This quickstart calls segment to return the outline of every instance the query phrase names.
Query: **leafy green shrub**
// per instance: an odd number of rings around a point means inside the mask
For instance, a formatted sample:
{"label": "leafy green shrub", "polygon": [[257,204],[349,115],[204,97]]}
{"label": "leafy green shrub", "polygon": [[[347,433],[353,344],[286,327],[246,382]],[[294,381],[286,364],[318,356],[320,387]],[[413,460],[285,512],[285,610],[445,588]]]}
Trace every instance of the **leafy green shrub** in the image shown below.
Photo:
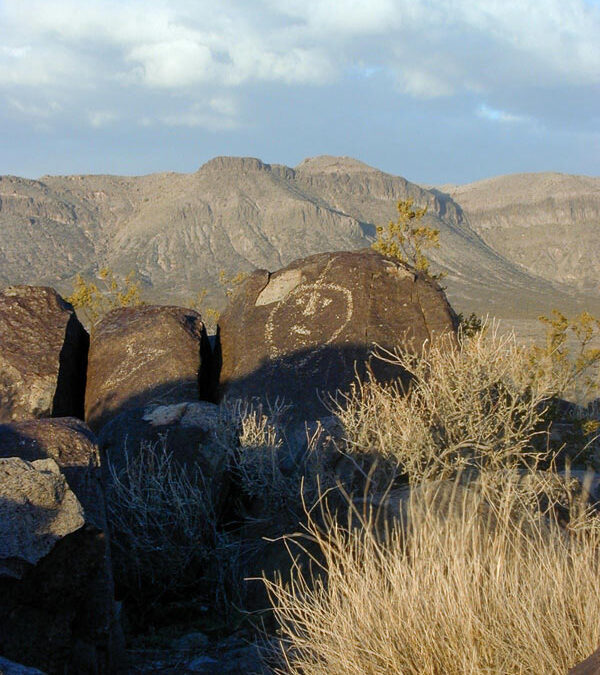
{"label": "leafy green shrub", "polygon": [[390,221],[387,226],[376,226],[377,238],[372,245],[373,249],[385,255],[396,259],[433,278],[440,278],[441,275],[431,275],[430,270],[430,262],[424,253],[427,249],[439,247],[439,231],[420,223],[427,211],[426,207],[422,209],[413,209],[413,199],[397,201],[398,218],[396,222]]}

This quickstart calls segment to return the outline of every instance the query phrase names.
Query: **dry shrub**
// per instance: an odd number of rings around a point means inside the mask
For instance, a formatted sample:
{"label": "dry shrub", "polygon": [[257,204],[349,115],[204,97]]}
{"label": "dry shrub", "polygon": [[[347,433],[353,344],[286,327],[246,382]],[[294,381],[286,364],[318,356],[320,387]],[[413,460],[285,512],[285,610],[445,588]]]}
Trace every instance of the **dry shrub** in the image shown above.
{"label": "dry shrub", "polygon": [[156,597],[167,591],[178,590],[193,582],[198,569],[206,568],[218,545],[218,536],[213,496],[209,482],[204,477],[199,468],[192,471],[176,462],[163,441],[158,443],[142,443],[139,451],[131,456],[125,452],[126,465],[120,472],[110,462],[108,466],[112,481],[107,492],[107,511],[116,555],[117,575],[123,585],[131,589],[143,591],[151,588]]}
{"label": "dry shrub", "polygon": [[539,459],[544,443],[536,442],[545,429],[544,423],[549,402],[556,389],[548,373],[535,368],[528,351],[517,344],[514,334],[500,334],[497,327],[493,325],[469,338],[456,341],[440,339],[417,355],[401,351],[381,353],[380,357],[403,368],[412,378],[408,394],[400,384],[384,385],[375,382],[357,383],[335,411],[345,430],[346,451],[356,457],[364,455],[381,457],[392,463],[413,483],[449,477],[467,467],[489,470],[525,465]]}
{"label": "dry shrub", "polygon": [[232,455],[234,466],[244,494],[251,498],[260,498],[274,508],[280,507],[290,500],[298,498],[296,490],[297,483],[291,475],[286,475],[282,470],[282,455],[290,450],[286,446],[286,440],[280,428],[288,407],[278,401],[269,409],[265,409],[260,403],[253,403],[246,400],[235,400],[230,406],[232,420],[237,420],[238,432],[238,448]]}
{"label": "dry shrub", "polygon": [[325,441],[326,432],[318,422],[312,430],[307,429],[304,438],[288,438],[286,426],[289,405],[279,399],[269,405],[257,400],[235,399],[230,401],[224,401],[222,405],[227,411],[230,426],[220,436],[219,441],[228,447],[232,468],[244,495],[252,500],[260,500],[265,514],[270,513],[273,518],[281,520],[283,510],[302,512],[301,490],[305,500],[312,502],[316,501],[318,491],[317,484],[323,485],[325,473],[320,450]]}
{"label": "dry shrub", "polygon": [[424,484],[409,499],[404,518],[394,522],[385,541],[376,535],[371,516],[359,527],[342,527],[325,508],[324,527],[309,513],[307,534],[319,544],[326,575],[311,575],[295,567],[292,582],[266,581],[281,631],[278,673],[290,675],[360,675],[385,673],[391,675],[537,674],[560,675],[597,648],[600,638],[600,625],[597,620],[600,609],[600,529],[596,516],[580,507],[567,530],[561,529],[551,510],[531,507],[537,487],[524,487],[516,471],[505,472],[503,481],[489,481],[485,475],[468,485],[468,489],[454,490],[455,506],[441,509],[437,496],[440,482]]}

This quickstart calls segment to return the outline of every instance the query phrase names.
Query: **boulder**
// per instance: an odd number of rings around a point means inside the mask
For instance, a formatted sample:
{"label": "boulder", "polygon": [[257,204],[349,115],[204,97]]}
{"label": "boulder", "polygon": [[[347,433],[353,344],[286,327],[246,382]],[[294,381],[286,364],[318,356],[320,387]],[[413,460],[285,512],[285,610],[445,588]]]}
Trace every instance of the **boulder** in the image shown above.
{"label": "boulder", "polygon": [[224,430],[225,426],[231,423],[225,411],[215,404],[203,400],[166,405],[151,404],[145,407],[125,411],[104,425],[99,435],[99,444],[103,459],[103,471],[105,484],[109,486],[111,482],[110,467],[118,474],[125,469],[129,461],[150,446],[165,450],[180,465],[186,466],[191,474],[198,467],[207,480],[219,504],[224,503],[227,493],[225,479],[228,460],[227,445],[217,443],[215,435]]}
{"label": "boulder", "polygon": [[273,403],[278,398],[293,404],[290,421],[312,420],[328,415],[327,400],[339,390],[346,392],[357,375],[363,379],[370,370],[381,381],[402,375],[396,367],[371,357],[375,344],[390,350],[399,345],[419,350],[425,342],[456,330],[456,317],[439,286],[433,281],[398,262],[369,249],[361,251],[317,254],[295,262],[275,273],[259,270],[250,275],[237,290],[219,322],[222,366],[221,371],[220,396],[257,399]]}
{"label": "boulder", "polygon": [[94,525],[100,530],[106,530],[104,503],[100,485],[100,457],[96,438],[87,425],[77,418],[68,417],[25,421],[0,425],[0,457],[9,457],[16,456],[30,462],[37,460],[51,458],[58,464],[70,487],[84,508],[86,520]]}
{"label": "boulder", "polygon": [[[17,519],[18,526],[8,525],[7,540],[12,549],[19,548],[19,555],[7,555],[0,565],[0,624],[6,628],[0,632],[0,653],[18,661],[33,665],[50,673],[113,673],[122,656],[123,639],[114,598],[114,589],[104,499],[100,481],[99,453],[95,438],[87,426],[75,418],[38,419],[0,426],[0,461],[11,466],[29,467],[18,483],[1,480],[7,512],[0,519],[2,523]],[[54,517],[54,511],[40,501],[52,494],[56,500],[63,493],[72,515],[68,521]],[[80,524],[59,539],[55,532],[60,523],[65,530],[64,522]],[[44,479],[47,488],[29,494]],[[38,527],[34,515],[43,521]],[[41,469],[36,476],[31,467]]]}
{"label": "boulder", "polygon": [[36,564],[49,553],[58,541],[81,528],[85,522],[83,509],[74,494],[70,489],[56,462],[52,459],[38,460],[31,463],[15,458],[0,458],[0,576],[21,579],[28,566]]}
{"label": "boulder", "polygon": [[42,671],[15,663],[0,656],[0,675],[45,675]]}
{"label": "boulder", "polygon": [[68,416],[83,417],[86,368],[89,336],[77,318],[72,306],[64,300],[51,287],[11,286],[0,291],[0,422],[9,422],[30,418]]}
{"label": "boulder", "polygon": [[205,328],[198,313],[193,310],[170,306],[142,306],[115,309],[107,314],[92,332],[88,366],[85,411],[86,420],[93,430],[98,431],[106,422],[124,411],[155,403],[168,404],[210,398],[211,376],[210,371],[211,353]]}
{"label": "boulder", "polygon": [[600,675],[600,648],[591,655],[568,671],[568,675]]}

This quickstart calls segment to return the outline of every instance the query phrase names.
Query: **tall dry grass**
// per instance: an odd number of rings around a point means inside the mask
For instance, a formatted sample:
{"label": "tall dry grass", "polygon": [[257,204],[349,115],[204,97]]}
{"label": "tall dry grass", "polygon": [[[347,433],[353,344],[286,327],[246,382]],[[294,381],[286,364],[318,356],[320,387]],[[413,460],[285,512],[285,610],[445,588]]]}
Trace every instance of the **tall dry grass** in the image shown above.
{"label": "tall dry grass", "polygon": [[[307,535],[319,549],[311,571],[296,566],[289,582],[265,579],[281,634],[277,672],[288,675],[489,675],[562,674],[597,648],[600,638],[600,523],[595,511],[586,506],[571,484],[556,473],[538,471],[540,457],[545,457],[549,404],[558,387],[551,370],[510,335],[501,335],[495,325],[470,339],[430,345],[417,357],[399,351],[383,355],[412,374],[409,392],[398,385],[358,384],[335,411],[344,428],[343,449],[359,466],[378,456],[382,470],[367,473],[377,485],[365,488],[360,504],[346,495],[350,506],[348,522],[331,512],[323,498],[320,511],[307,509]],[[407,487],[397,490],[399,474],[407,480]]]}
{"label": "tall dry grass", "polygon": [[509,472],[502,484],[481,477],[467,489],[451,490],[453,502],[440,509],[439,482],[427,483],[410,495],[403,518],[396,521],[385,540],[378,537],[371,517],[360,527],[342,527],[330,513],[322,526],[309,516],[308,533],[319,545],[325,575],[312,576],[296,567],[291,582],[266,581],[281,631],[281,655],[276,672],[288,675],[483,675],[561,674],[597,648],[600,638],[600,528],[595,516],[581,509],[565,531],[554,517],[531,507],[531,499],[516,472]]}

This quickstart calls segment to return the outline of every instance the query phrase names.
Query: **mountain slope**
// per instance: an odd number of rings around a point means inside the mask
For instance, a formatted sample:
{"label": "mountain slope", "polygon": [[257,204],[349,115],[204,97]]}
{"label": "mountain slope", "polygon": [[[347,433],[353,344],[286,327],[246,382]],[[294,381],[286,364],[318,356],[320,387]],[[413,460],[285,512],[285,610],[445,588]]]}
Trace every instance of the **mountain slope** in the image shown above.
{"label": "mountain slope", "polygon": [[[95,176],[44,177],[37,182],[8,176],[0,178],[0,283],[45,283],[67,293],[77,272],[91,275],[106,264],[122,275],[135,268],[144,282],[144,295],[152,301],[187,303],[202,287],[209,290],[208,303],[222,305],[225,296],[217,281],[221,268],[230,274],[259,267],[275,270],[297,258],[321,251],[353,249],[371,245],[376,226],[396,217],[396,200],[413,198],[417,206],[428,206],[427,224],[440,230],[441,248],[432,255],[441,270],[445,272],[449,298],[458,310],[528,318],[557,306],[569,311],[591,301],[572,288],[540,278],[499,254],[470,225],[472,212],[458,206],[446,192],[424,189],[403,178],[386,174],[353,159],[322,156],[306,160],[294,169],[249,158],[218,157],[208,162],[193,174],[165,173],[139,177]],[[488,231],[478,224],[480,234]]]}
{"label": "mountain slope", "polygon": [[600,178],[551,173],[502,176],[462,186],[447,186],[440,189],[459,205],[469,224],[493,248],[507,258],[535,274],[552,281],[564,282],[579,288],[596,291],[600,289]]}

